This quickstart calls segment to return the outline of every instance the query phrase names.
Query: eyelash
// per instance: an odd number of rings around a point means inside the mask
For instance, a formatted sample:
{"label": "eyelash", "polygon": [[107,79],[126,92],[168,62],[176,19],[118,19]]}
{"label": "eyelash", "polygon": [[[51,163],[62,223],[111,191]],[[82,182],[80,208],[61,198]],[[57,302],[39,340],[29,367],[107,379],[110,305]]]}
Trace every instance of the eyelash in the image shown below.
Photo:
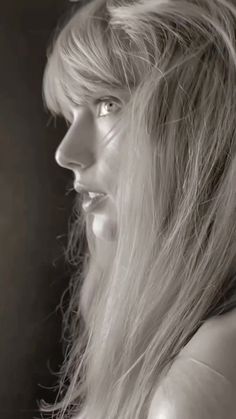
{"label": "eyelash", "polygon": [[[109,97],[105,98],[99,98],[94,101],[94,105],[96,108],[99,104],[103,103],[107,103],[111,102],[114,103],[118,105],[118,99],[117,99],[114,97]],[[72,122],[66,118],[63,119],[65,119],[65,123],[69,129],[72,124]],[[99,116],[97,112],[97,117],[105,117],[108,115]],[[108,114],[109,116],[109,113]]]}
{"label": "eyelash", "polygon": [[[95,106],[96,106],[102,103],[116,103],[114,104],[118,105],[118,101],[117,99],[112,97],[107,97],[109,98],[100,98],[96,100],[95,101]],[[106,115],[99,116],[99,114],[97,111],[97,117],[104,117],[108,115],[109,115],[109,113]]]}

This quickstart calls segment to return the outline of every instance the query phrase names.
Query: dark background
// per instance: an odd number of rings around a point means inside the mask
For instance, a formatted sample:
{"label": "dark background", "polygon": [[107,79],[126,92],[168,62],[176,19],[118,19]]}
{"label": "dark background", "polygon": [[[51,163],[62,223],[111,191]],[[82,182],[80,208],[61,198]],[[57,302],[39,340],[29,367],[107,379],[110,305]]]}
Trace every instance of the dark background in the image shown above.
{"label": "dark background", "polygon": [[0,279],[1,283],[0,302],[0,341],[1,345],[0,368],[0,419],[30,419],[41,416],[37,411],[37,400],[42,399],[52,402],[57,394],[49,389],[56,384],[56,377],[50,371],[57,371],[62,360],[61,329],[62,314],[58,307],[62,293],[67,288],[70,275],[68,267],[64,261],[63,251],[67,241],[68,221],[75,192],[66,193],[66,189],[73,176],[68,170],[64,170],[55,163],[54,156],[55,151],[66,130],[64,122],[59,119],[56,125],[52,122],[49,126],[49,115],[44,110],[41,91],[43,70],[46,62],[46,50],[53,30],[61,19],[74,4],[65,0],[8,0],[0,3],[0,142],[0,186],[1,190],[0,211]]}

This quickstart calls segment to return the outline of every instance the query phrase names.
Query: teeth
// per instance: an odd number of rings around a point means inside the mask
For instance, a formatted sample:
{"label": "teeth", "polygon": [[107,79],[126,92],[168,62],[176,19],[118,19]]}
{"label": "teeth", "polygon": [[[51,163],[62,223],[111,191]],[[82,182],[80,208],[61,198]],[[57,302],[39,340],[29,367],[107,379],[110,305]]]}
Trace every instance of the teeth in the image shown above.
{"label": "teeth", "polygon": [[88,192],[88,193],[91,198],[95,198],[97,196],[103,196],[106,194],[100,193]]}

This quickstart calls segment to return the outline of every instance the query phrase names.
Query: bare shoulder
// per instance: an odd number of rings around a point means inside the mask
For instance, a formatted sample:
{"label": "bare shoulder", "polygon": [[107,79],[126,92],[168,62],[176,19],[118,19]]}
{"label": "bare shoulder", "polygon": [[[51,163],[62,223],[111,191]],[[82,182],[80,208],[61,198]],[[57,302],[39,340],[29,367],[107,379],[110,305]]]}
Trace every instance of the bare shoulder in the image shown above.
{"label": "bare shoulder", "polygon": [[236,419],[236,393],[235,389],[230,382],[222,376],[204,367],[204,365],[196,363],[191,359],[180,358],[172,367],[156,392],[153,398],[148,414],[148,419]]}
{"label": "bare shoulder", "polygon": [[149,410],[148,419],[226,419],[236,419],[236,310],[217,318],[213,318],[209,320],[201,327],[188,344],[181,352],[166,375],[155,393]]}
{"label": "bare shoulder", "polygon": [[202,362],[223,375],[236,387],[236,309],[235,309],[221,316],[211,318],[204,323],[190,341],[181,352],[179,356],[187,357],[191,357]]}

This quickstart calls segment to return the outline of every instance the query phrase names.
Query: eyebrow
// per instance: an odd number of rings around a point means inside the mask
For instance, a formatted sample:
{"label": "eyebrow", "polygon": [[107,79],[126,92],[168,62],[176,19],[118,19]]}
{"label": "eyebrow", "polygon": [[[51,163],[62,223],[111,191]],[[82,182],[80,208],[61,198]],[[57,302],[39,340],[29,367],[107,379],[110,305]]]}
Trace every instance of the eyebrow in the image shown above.
{"label": "eyebrow", "polygon": [[[125,100],[125,99],[130,97],[130,92],[126,89],[112,87],[110,88],[103,88],[97,91],[90,95],[89,93],[88,98],[89,101],[92,97],[93,98],[96,100],[102,97],[102,96],[113,97],[115,96],[121,100]],[[87,101],[87,98],[86,99]]]}
{"label": "eyebrow", "polygon": [[74,113],[78,107],[89,106],[92,104],[96,104],[97,101],[103,97],[106,98],[112,97],[116,97],[122,101],[126,102],[130,97],[130,92],[126,89],[111,87],[113,88],[107,88],[103,87],[105,88],[101,88],[95,92],[81,95],[81,100],[76,102],[67,94],[67,98],[70,104],[64,106],[60,105],[60,115],[67,121],[74,120]]}

